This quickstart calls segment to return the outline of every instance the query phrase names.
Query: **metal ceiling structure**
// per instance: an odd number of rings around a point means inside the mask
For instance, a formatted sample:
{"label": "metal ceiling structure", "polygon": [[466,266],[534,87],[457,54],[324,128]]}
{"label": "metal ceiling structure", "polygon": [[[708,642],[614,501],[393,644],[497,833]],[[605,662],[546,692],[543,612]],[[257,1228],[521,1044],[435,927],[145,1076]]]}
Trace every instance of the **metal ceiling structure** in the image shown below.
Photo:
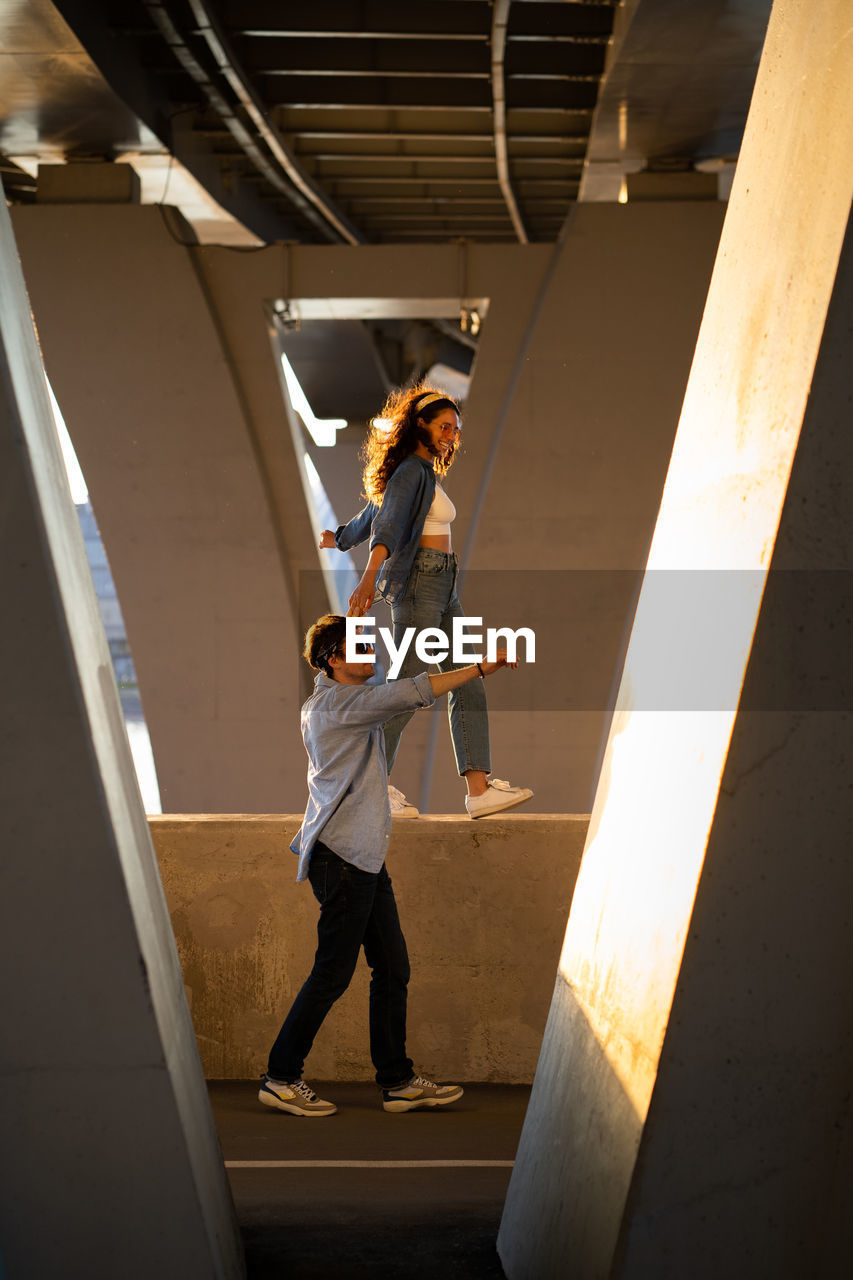
{"label": "metal ceiling structure", "polygon": [[[369,244],[554,242],[576,200],[616,200],[640,170],[734,169],[772,0],[553,0],[249,0],[0,0],[0,171],[8,200],[37,199],[37,170],[42,164],[131,164],[141,177],[143,203],[177,205],[201,242],[244,246],[275,242]],[[301,333],[285,326],[282,342],[320,416],[365,419],[385,388],[440,368],[465,381],[478,343],[464,318],[388,313],[307,319]],[[348,402],[316,372],[318,345],[349,361]],[[87,175],[77,175],[75,191],[90,192]]]}
{"label": "metal ceiling structure", "polygon": [[576,198],[617,0],[431,0],[430,4],[382,0],[325,0],[312,6],[295,0],[58,0],[55,6],[117,97],[227,209],[262,240],[365,243],[456,240],[553,241]]}
{"label": "metal ceiling structure", "polygon": [[0,0],[0,166],[10,198],[33,199],[38,163],[129,160],[142,175],[144,201],[177,203],[204,242],[413,243],[457,241],[553,242],[575,200],[616,199],[623,176],[646,168],[731,166],[736,159],[771,0],[555,0],[320,0],[311,7],[300,0]]}

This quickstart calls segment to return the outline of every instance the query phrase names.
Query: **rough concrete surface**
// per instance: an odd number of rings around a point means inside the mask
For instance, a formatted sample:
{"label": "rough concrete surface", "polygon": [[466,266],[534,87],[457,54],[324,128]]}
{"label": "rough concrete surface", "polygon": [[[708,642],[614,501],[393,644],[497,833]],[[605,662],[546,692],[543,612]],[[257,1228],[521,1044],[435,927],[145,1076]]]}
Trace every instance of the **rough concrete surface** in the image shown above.
{"label": "rough concrete surface", "polygon": [[[511,814],[481,820],[441,816],[396,821],[388,861],[412,963],[409,1005],[409,1051],[420,1071],[470,1080],[528,1084],[533,1078],[588,822],[585,816]],[[288,847],[302,819],[292,815],[167,815],[149,818],[206,1075],[210,1079],[249,1078],[264,1070],[268,1051],[292,1000],[310,970],[315,946],[318,908],[308,884],[296,884],[296,860]],[[306,1074],[316,1079],[372,1080],[367,1040],[367,967],[361,964],[350,988],[328,1016],[306,1065]]]}

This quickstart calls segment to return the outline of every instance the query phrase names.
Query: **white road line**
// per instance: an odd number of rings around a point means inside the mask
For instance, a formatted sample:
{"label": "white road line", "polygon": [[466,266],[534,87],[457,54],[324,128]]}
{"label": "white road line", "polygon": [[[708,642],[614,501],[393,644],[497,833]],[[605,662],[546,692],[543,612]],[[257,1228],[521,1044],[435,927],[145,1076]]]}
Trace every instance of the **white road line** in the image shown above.
{"label": "white road line", "polygon": [[315,1168],[319,1169],[340,1168],[381,1169],[475,1168],[511,1168],[515,1165],[513,1160],[314,1160],[225,1160],[225,1167],[232,1169],[304,1169]]}

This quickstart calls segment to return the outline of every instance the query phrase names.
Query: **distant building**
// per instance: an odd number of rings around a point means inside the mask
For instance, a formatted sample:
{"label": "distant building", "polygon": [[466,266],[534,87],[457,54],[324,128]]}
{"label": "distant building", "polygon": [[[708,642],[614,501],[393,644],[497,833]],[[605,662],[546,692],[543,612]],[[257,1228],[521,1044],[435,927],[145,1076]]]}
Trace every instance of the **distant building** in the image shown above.
{"label": "distant building", "polygon": [[86,501],[76,506],[100,611],[108,643],[116,679],[120,686],[136,686],[137,680],[123,619],[116,592],[115,586],[90,502]]}

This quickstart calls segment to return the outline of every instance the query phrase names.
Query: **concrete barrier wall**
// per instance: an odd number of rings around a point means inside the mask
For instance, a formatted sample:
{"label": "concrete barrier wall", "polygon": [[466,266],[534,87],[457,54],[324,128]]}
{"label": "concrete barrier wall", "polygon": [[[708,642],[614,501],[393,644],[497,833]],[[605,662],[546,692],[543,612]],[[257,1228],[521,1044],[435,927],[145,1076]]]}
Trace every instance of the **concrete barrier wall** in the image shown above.
{"label": "concrete barrier wall", "polygon": [[[412,963],[409,1005],[409,1049],[418,1069],[447,1078],[515,1083],[532,1081],[552,993],[564,930],[588,826],[587,815],[512,815],[473,823],[467,818],[436,816],[396,821],[388,861]],[[302,817],[289,815],[168,815],[149,817],[206,1077],[250,1078],[264,1070],[269,1047],[313,960],[318,909],[308,884],[296,884],[296,859],[288,848]],[[350,988],[325,1021],[305,1068],[308,1079],[372,1080],[367,1031],[368,970],[362,962]]]}

